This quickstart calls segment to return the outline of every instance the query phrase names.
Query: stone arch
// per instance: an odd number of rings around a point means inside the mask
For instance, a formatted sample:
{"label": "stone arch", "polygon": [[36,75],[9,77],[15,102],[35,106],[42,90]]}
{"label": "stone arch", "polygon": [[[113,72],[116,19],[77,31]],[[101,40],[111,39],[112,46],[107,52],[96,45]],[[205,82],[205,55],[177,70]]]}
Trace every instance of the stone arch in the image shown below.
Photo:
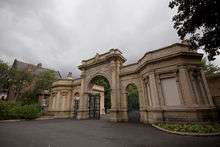
{"label": "stone arch", "polygon": [[[122,86],[121,93],[121,97],[122,101],[125,101],[121,103],[123,103],[123,106],[126,110],[127,108],[127,91],[126,89],[128,85],[135,85],[137,88],[139,96],[138,94],[138,96],[140,104],[140,108],[140,109],[144,106],[141,106],[145,104],[146,103],[142,101],[144,100],[143,94],[143,91],[141,85],[140,79],[138,77],[132,78],[129,77],[129,81],[128,79],[123,79],[121,82],[121,88]],[[142,104],[140,103],[144,103],[144,104]]]}
{"label": "stone arch", "polygon": [[[103,80],[107,81],[108,88],[106,90],[106,87],[102,87],[104,88],[104,91],[99,89],[99,90],[96,89],[95,91],[99,93],[101,97],[100,98],[100,105],[104,105],[103,106],[103,113],[101,114],[105,114],[109,113],[109,112],[111,108],[112,103],[110,102],[112,102],[111,89],[111,81],[109,80],[110,78],[111,77],[107,78],[105,78],[109,76],[103,76],[103,75],[99,73],[97,74],[96,74],[90,77],[89,82],[87,84],[87,89],[90,93],[91,90],[91,92],[93,91],[92,86],[95,84],[91,83],[95,81],[92,81],[96,79],[95,78],[99,77],[105,79]],[[98,84],[96,85],[101,86],[103,85],[99,85]],[[102,101],[102,104],[101,103]]]}
{"label": "stone arch", "polygon": [[110,85],[110,87],[112,87],[111,76],[110,74],[102,72],[97,72],[97,73],[90,75],[87,80],[86,85],[86,90],[89,90],[91,88],[89,87],[91,82],[95,77],[100,76],[101,76],[108,80],[108,81]]}
{"label": "stone arch", "polygon": [[120,77],[119,79],[120,73],[120,69],[122,65],[126,60],[122,55],[122,53],[117,49],[110,49],[109,52],[102,54],[96,54],[96,56],[87,60],[83,60],[81,66],[80,64],[79,68],[81,71],[81,94],[80,96],[82,101],[80,101],[80,112],[79,117],[80,119],[84,119],[89,117],[89,111],[88,107],[89,99],[89,85],[91,80],[95,77],[99,75],[105,77],[108,81],[110,85],[111,89],[111,109],[110,111],[111,115],[110,119],[113,121],[120,121],[121,114],[120,113]]}
{"label": "stone arch", "polygon": [[134,81],[130,81],[125,84],[124,87],[123,91],[127,92],[126,91],[128,90],[126,90],[129,85],[135,85],[137,88],[139,92],[140,88],[138,83],[135,79]]}

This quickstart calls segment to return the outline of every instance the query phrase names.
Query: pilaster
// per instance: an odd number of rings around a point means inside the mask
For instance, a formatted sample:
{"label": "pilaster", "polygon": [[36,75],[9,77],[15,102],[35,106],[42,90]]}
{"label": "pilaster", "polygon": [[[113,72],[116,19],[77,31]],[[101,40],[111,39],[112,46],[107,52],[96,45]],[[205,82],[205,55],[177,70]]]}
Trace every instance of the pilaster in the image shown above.
{"label": "pilaster", "polygon": [[202,69],[200,70],[202,78],[204,85],[204,87],[206,91],[207,97],[207,101],[208,101],[210,106],[213,107],[214,105],[212,97],[209,89],[207,81],[205,75],[204,71]]}
{"label": "pilaster", "polygon": [[85,92],[85,79],[86,75],[84,74],[86,74],[84,70],[82,70],[81,77],[82,77],[81,82],[80,96],[79,109],[77,114],[77,116],[78,114],[77,119],[85,119],[89,117],[88,114],[88,103],[87,105],[88,101],[88,96]]}
{"label": "pilaster", "polygon": [[185,66],[181,66],[179,69],[179,76],[180,88],[181,86],[183,100],[185,105],[192,106],[194,106],[196,104],[195,97],[193,93],[192,82],[191,84],[189,74]]}

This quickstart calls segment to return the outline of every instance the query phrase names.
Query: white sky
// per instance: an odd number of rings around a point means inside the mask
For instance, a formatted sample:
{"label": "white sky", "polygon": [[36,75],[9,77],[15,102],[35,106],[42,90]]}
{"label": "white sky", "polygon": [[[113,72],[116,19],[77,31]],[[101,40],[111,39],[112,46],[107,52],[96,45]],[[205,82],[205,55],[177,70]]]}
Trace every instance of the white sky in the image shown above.
{"label": "white sky", "polygon": [[[94,56],[96,52],[101,53],[105,52],[112,48],[119,48],[123,53],[124,57],[128,59],[127,63],[135,62],[145,54],[145,52],[163,47],[179,41],[176,32],[173,28],[173,24],[171,20],[173,13],[168,6],[168,0],[0,0],[0,58],[11,63],[16,58],[22,61],[35,64],[41,62],[44,67],[59,70],[64,76],[68,71],[73,72],[74,77],[78,77],[80,73],[77,67],[83,59],[87,59]],[[220,65],[220,57],[217,57],[216,63]]]}

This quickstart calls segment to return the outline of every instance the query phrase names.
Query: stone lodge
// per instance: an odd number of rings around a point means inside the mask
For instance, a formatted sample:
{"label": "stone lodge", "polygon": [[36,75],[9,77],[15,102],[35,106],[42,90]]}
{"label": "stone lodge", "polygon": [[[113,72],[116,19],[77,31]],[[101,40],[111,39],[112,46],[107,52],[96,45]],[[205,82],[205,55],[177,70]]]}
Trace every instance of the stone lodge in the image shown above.
{"label": "stone lodge", "polygon": [[[127,65],[122,65],[126,61],[119,49],[111,49],[107,52],[103,54],[96,54],[96,56],[87,60],[83,60],[81,65],[77,67],[81,70],[81,77],[77,79],[61,79],[53,83],[53,87],[49,99],[48,113],[56,116],[57,117],[73,117],[77,119],[85,119],[93,117],[97,115],[104,117],[112,121],[128,121],[128,106],[127,89],[128,85],[133,84],[137,87],[139,96],[139,108],[140,122],[147,123],[151,123],[165,121],[203,121],[216,119],[217,114],[216,109],[208,87],[207,81],[201,66],[201,60],[203,55],[198,53],[190,48],[186,43],[176,43],[169,46],[156,50],[148,52],[139,60],[135,63]],[[111,108],[107,114],[103,111],[104,91],[103,87],[91,84],[91,80],[98,76],[102,76],[108,80],[111,88]],[[99,109],[94,110],[96,102]],[[99,97],[98,101],[97,101],[91,97]]]}

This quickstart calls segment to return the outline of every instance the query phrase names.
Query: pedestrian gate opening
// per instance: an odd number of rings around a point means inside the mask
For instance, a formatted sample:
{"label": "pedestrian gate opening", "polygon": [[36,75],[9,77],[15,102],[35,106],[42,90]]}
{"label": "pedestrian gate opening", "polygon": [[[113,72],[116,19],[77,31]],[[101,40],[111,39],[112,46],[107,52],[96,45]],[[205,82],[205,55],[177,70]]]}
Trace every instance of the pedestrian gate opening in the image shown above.
{"label": "pedestrian gate opening", "polygon": [[92,119],[100,119],[100,95],[98,94],[89,94],[89,118]]}
{"label": "pedestrian gate opening", "polygon": [[75,118],[76,120],[77,116],[79,107],[79,100],[74,100],[74,104],[75,102],[74,106],[74,110],[73,113],[74,111],[73,118]]}

